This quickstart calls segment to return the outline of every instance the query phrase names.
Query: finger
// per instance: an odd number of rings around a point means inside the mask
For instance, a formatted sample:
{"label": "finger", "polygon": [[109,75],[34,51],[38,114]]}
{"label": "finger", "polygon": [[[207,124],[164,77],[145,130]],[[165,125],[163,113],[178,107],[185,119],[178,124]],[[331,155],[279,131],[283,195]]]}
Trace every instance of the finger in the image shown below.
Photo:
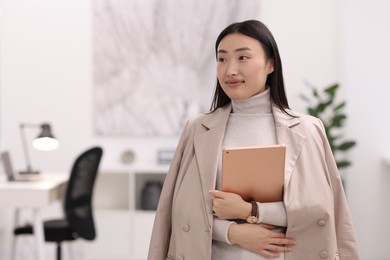
{"label": "finger", "polygon": [[209,194],[215,198],[223,198],[223,192],[222,192],[218,190],[209,190]]}
{"label": "finger", "polygon": [[270,244],[265,247],[265,249],[275,252],[289,252],[293,249],[287,246],[276,245]]}
{"label": "finger", "polygon": [[259,252],[258,253],[266,257],[271,258],[276,258],[280,256],[280,254],[279,253],[266,250],[262,250]]}
{"label": "finger", "polygon": [[295,245],[296,243],[296,241],[292,239],[288,238],[272,238],[270,241],[271,244],[276,245]]}
{"label": "finger", "polygon": [[270,230],[271,234],[271,237],[274,238],[285,238],[285,234],[284,233]]}
{"label": "finger", "polygon": [[212,211],[213,215],[217,215],[216,212],[217,210],[218,212],[217,206],[216,208],[215,202],[212,208]]}
{"label": "finger", "polygon": [[271,230],[275,228],[277,226],[262,223],[258,225],[262,226],[261,227]]}

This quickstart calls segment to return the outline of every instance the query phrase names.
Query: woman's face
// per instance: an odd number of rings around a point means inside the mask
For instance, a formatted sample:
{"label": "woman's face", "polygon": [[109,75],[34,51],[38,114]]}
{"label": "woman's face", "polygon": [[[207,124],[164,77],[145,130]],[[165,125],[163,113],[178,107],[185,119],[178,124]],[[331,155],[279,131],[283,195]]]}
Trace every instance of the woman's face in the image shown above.
{"label": "woman's face", "polygon": [[233,100],[239,100],[246,99],[262,92],[265,90],[265,85],[268,74],[272,73],[274,68],[273,61],[267,58],[261,44],[255,39],[239,33],[234,33],[224,37],[219,44],[217,52],[217,72],[219,82],[224,92]]}

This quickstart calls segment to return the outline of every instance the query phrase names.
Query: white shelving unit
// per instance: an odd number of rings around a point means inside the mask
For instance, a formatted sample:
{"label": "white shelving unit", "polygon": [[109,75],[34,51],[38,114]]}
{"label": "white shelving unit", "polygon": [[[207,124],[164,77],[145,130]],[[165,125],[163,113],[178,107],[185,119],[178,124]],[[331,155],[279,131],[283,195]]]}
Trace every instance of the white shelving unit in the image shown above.
{"label": "white shelving unit", "polygon": [[139,166],[131,168],[127,171],[105,170],[99,173],[94,193],[95,222],[97,229],[97,239],[92,242],[85,243],[84,250],[84,258],[87,260],[109,259],[114,260],[133,259],[141,260],[147,257],[149,243],[155,215],[155,211],[151,210],[142,210],[141,205],[142,189],[147,181],[158,181],[163,182],[168,171],[168,166],[163,165],[154,167],[146,166]]}

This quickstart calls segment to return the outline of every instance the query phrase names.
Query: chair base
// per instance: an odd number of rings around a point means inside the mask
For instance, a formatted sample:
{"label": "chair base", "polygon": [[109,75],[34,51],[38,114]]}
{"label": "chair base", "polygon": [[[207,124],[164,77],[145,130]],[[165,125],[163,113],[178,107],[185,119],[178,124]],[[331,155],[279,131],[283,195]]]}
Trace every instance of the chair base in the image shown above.
{"label": "chair base", "polygon": [[[50,220],[44,222],[44,233],[46,242],[56,242],[56,259],[61,260],[62,256],[61,242],[75,240],[76,238],[67,221],[62,219],[58,220]],[[22,235],[33,235],[34,231],[32,225],[28,225],[30,224],[24,226],[15,228],[14,233],[15,236]],[[14,254],[16,252],[11,252]]]}

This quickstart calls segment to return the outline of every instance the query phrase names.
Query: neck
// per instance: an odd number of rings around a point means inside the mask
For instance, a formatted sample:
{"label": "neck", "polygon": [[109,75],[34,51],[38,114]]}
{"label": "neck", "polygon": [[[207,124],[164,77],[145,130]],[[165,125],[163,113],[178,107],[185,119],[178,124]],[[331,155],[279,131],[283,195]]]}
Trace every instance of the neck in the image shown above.
{"label": "neck", "polygon": [[271,113],[272,109],[271,108],[270,89],[268,87],[266,90],[261,93],[255,95],[246,99],[242,100],[232,100],[232,113],[239,114],[266,114]]}

